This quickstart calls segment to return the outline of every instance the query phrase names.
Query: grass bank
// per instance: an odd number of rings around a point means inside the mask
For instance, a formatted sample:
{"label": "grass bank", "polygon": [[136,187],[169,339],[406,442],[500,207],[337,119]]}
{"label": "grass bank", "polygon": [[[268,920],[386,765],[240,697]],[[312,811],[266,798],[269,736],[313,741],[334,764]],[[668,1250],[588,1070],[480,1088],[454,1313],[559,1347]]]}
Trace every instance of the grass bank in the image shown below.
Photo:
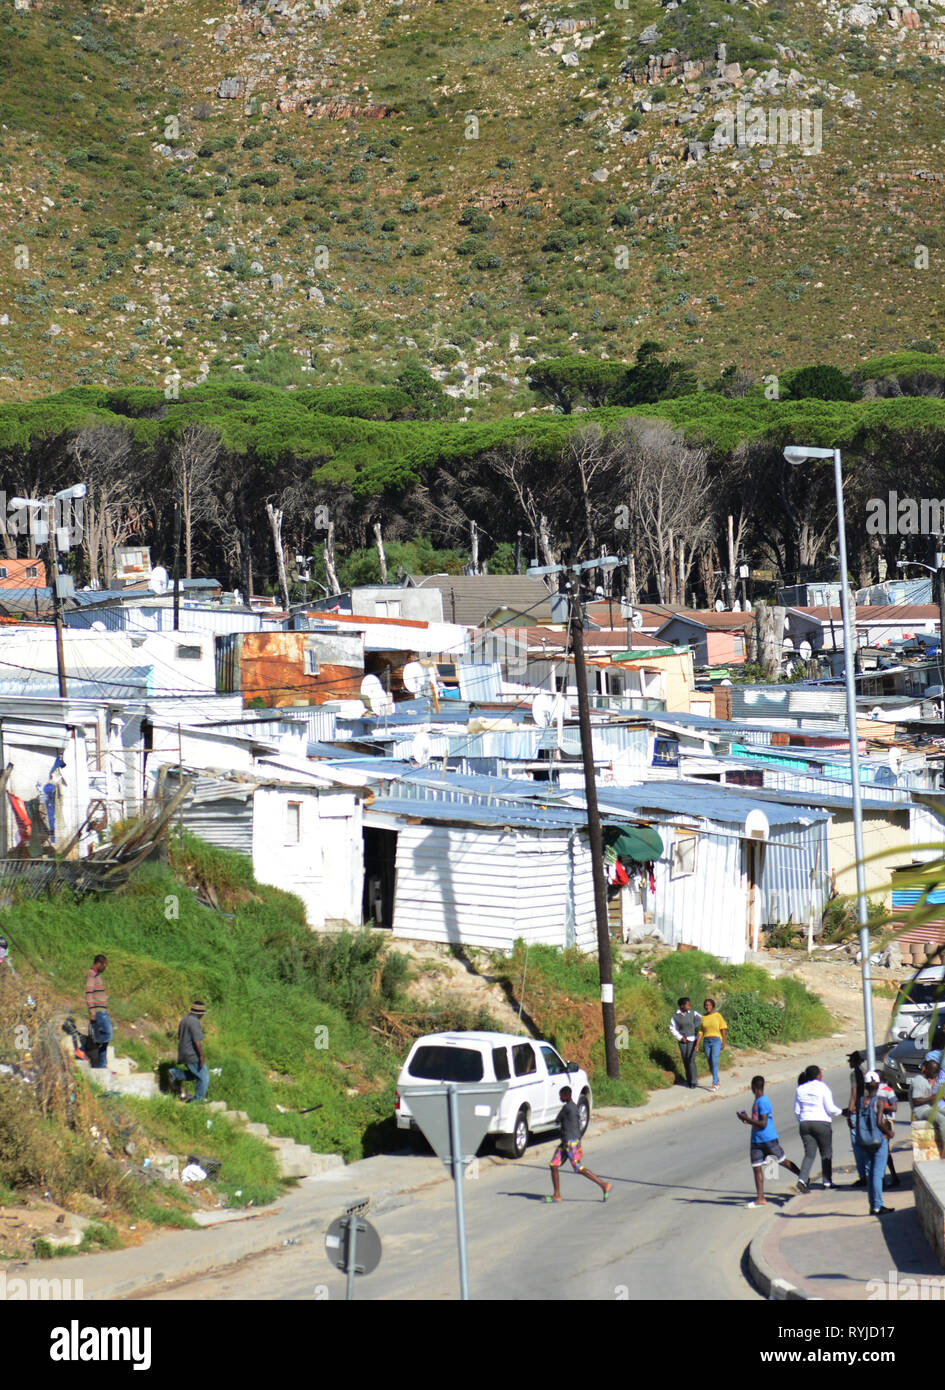
{"label": "grass bank", "polygon": [[[613,1080],[606,1075],[600,1008],[600,986],[596,959],[550,947],[529,947],[518,941],[512,956],[495,960],[495,971],[515,1000],[523,1001],[523,1010],[541,1034],[589,1072],[597,1105],[643,1105],[648,1091],[672,1085],[681,1074],[679,1051],[669,1032],[669,1020],[679,997],[688,995],[699,1010],[706,995],[714,997],[729,1026],[728,1042],[733,1050],[821,1037],[834,1031],[835,1021],[817,997],[795,977],[774,978],[756,964],[728,965],[701,951],[672,953],[657,960],[618,961],[614,967],[615,1006],[621,1079]],[[725,1049],[722,1066],[731,1064],[731,1050]]]}

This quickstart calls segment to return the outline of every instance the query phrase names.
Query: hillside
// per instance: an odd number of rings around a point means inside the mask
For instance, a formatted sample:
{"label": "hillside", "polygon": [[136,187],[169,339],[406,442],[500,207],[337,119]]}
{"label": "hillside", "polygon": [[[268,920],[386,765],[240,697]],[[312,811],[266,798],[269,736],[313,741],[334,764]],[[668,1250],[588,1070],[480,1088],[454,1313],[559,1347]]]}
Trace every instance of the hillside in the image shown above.
{"label": "hillside", "polygon": [[[0,148],[4,252],[0,261],[0,396],[17,401],[77,383],[135,384],[168,391],[237,366],[282,385],[391,380],[413,348],[455,388],[478,375],[472,413],[532,407],[523,374],[527,357],[584,350],[629,358],[645,337],[695,361],[704,379],[731,362],[760,375],[818,359],[849,367],[864,357],[944,337],[940,210],[945,6],[880,8],[805,0],[789,7],[697,0],[662,7],[651,0],[620,0],[610,10],[578,2],[501,9],[485,0],[416,0],[400,3],[239,0],[231,12],[206,0],[155,0],[87,6],[74,0],[21,0],[0,19],[0,71],[4,93]],[[787,134],[787,145],[757,144],[759,113]]]}

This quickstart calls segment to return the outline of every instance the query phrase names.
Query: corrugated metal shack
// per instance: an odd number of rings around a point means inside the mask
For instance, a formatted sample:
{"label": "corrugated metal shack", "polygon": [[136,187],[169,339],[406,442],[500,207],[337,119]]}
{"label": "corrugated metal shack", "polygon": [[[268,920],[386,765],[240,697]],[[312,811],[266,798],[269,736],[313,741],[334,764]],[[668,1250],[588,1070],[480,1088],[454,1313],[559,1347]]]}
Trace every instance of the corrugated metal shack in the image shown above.
{"label": "corrugated metal shack", "polygon": [[534,793],[512,799],[524,784],[501,782],[488,792],[483,778],[458,779],[438,787],[430,776],[426,780],[386,784],[363,814],[366,828],[391,838],[376,844],[372,861],[365,864],[369,883],[383,876],[383,854],[396,855],[390,923],[396,936],[498,949],[510,949],[516,940],[590,950],[597,946],[591,865],[583,814],[549,799],[536,784]]}
{"label": "corrugated metal shack", "polygon": [[[663,837],[664,855],[653,864],[654,890],[646,892],[645,910],[652,914],[653,928],[670,945],[689,944],[738,964],[759,941],[764,924],[789,921],[805,925],[813,913],[818,923],[829,892],[827,865],[827,812],[778,803],[775,799],[758,799],[709,784],[663,782],[628,788],[599,788],[601,818],[650,821]],[[573,792],[572,803],[584,799]]]}

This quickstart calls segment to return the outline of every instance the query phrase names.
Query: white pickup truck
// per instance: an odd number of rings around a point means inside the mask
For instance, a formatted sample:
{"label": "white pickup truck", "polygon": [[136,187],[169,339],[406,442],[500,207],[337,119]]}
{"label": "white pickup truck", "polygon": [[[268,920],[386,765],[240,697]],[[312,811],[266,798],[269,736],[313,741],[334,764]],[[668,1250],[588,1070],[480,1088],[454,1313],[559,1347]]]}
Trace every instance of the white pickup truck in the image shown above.
{"label": "white pickup truck", "polygon": [[588,1075],[575,1064],[564,1061],[550,1043],[517,1036],[487,1032],[455,1032],[422,1036],[413,1045],[398,1079],[395,1112],[398,1129],[416,1129],[416,1123],[400,1090],[412,1084],[508,1082],[508,1088],[487,1132],[496,1135],[498,1146],[515,1159],[525,1154],[529,1134],[554,1130],[562,1103],[558,1091],[569,1085],[580,1114],[582,1135],[589,1123],[592,1099]]}

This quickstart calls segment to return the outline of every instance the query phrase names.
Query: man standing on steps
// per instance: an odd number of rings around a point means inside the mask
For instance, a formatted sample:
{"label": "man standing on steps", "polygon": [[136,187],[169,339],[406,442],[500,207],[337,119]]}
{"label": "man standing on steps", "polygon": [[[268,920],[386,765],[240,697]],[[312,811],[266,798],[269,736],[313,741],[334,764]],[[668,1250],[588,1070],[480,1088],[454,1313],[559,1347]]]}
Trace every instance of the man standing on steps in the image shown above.
{"label": "man standing on steps", "polygon": [[107,1048],[114,1035],[108,1011],[108,997],[101,977],[107,965],[107,957],[103,954],[97,954],[86,976],[85,990],[90,1022],[89,1033],[90,1041],[93,1045],[93,1054],[90,1058],[90,1062],[93,1067],[107,1067]]}
{"label": "man standing on steps", "polygon": [[696,1088],[698,1083],[696,1058],[697,1054],[696,1040],[702,1017],[692,1009],[690,999],[684,996],[678,1000],[678,1007],[670,1022],[670,1032],[679,1044],[687,1086],[691,1089]]}
{"label": "man standing on steps", "polygon": [[[171,1068],[169,1073],[175,1094],[187,1101],[204,1101],[209,1087],[209,1072],[204,1059],[202,1021],[207,1006],[200,1001],[194,1001],[189,1013],[181,1019],[178,1031],[178,1067]],[[196,1083],[194,1097],[182,1096],[181,1083],[192,1078]]]}

